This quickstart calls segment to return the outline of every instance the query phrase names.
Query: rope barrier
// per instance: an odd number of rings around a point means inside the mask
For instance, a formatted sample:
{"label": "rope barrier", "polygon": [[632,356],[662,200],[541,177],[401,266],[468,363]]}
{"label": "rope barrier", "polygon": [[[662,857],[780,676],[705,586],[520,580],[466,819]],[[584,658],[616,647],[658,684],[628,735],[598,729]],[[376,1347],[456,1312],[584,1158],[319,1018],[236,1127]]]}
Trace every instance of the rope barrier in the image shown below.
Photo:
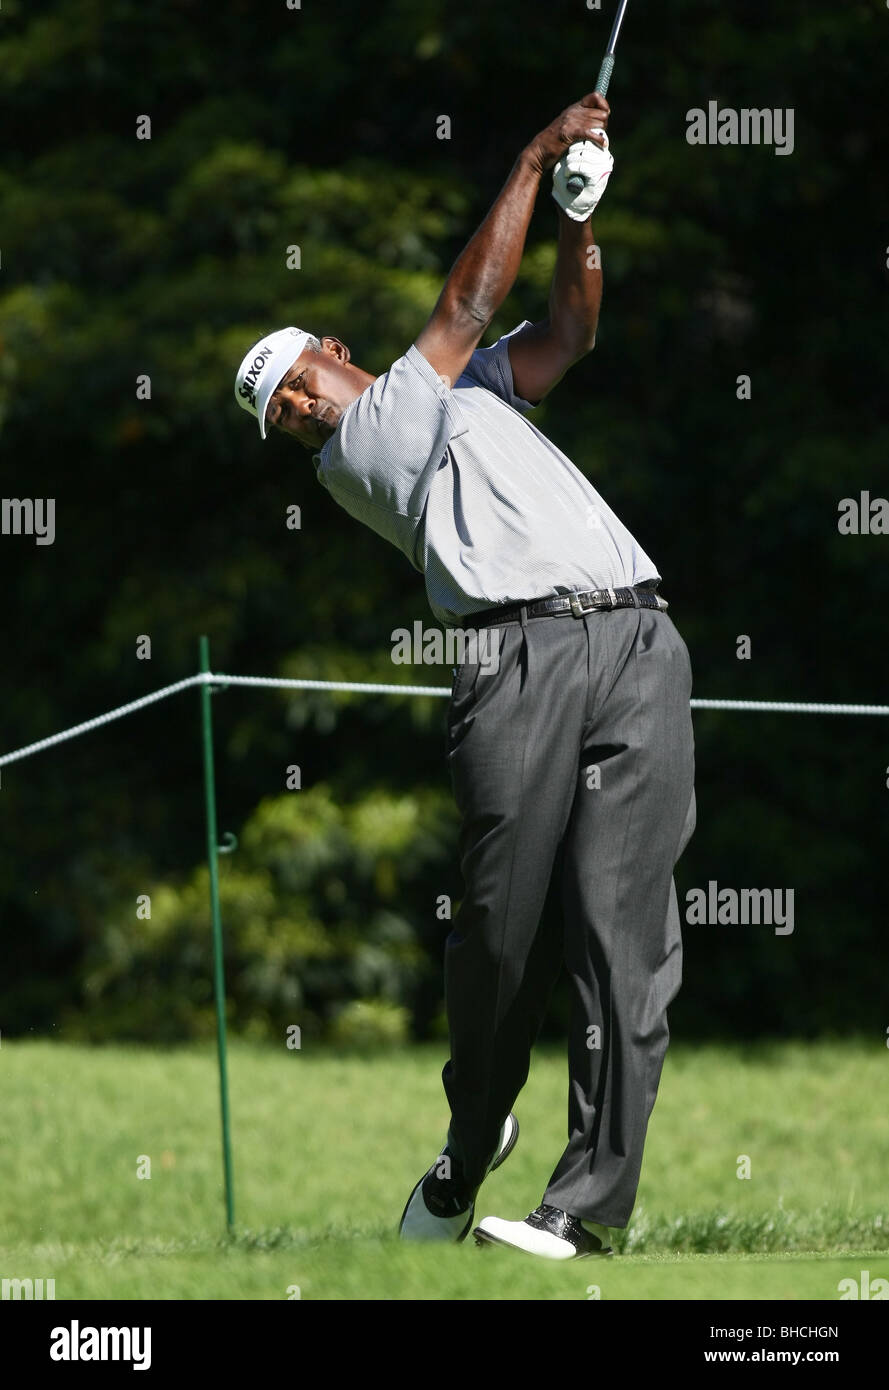
{"label": "rope barrier", "polygon": [[204,682],[204,676],[193,676],[171,685],[70,728],[0,757],[0,767],[12,762],[25,758],[45,749],[89,731],[135,711],[186,688]]}
{"label": "rope barrier", "polygon": [[[200,685],[219,687],[235,686],[300,690],[325,690],[371,694],[394,694],[415,696],[450,697],[451,686],[427,686],[400,684],[368,683],[228,675],[206,672],[189,677],[79,724],[0,757],[0,767],[13,763],[125,716],[188,688]],[[691,699],[691,709],[732,710],[773,713],[874,716],[889,716],[889,705],[877,705],[708,699]]]}

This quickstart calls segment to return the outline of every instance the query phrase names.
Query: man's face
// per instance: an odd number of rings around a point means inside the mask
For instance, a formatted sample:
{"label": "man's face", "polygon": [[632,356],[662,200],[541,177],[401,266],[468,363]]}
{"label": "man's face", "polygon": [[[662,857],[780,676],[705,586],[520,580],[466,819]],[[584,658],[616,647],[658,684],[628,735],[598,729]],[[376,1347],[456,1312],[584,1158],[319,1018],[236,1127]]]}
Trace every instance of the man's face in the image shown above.
{"label": "man's face", "polygon": [[335,338],[324,337],[321,352],[307,346],[291,367],[270,399],[266,414],[266,425],[296,438],[305,447],[316,453],[335,431],[346,407],[362,393],[348,365],[348,349]]}

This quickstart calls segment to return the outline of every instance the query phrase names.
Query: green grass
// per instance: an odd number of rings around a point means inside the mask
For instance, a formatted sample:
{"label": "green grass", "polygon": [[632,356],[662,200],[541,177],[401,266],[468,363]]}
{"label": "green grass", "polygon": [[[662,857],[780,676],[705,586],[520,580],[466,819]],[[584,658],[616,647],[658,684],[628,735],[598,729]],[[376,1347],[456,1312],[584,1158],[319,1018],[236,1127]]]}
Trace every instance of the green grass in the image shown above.
{"label": "green grass", "polygon": [[[889,1212],[884,1194],[888,1128],[885,1099],[886,1049],[868,1043],[828,1042],[745,1048],[672,1046],[652,1119],[636,1210],[628,1229],[616,1233],[616,1257],[557,1265],[496,1248],[406,1246],[394,1234],[406,1196],[443,1141],[448,1116],[439,1077],[446,1053],[438,1046],[371,1057],[233,1045],[229,1060],[235,1167],[236,1231],[225,1234],[215,1057],[210,1047],[157,1051],[4,1040],[0,1052],[0,1276],[55,1278],[56,1299],[285,1299],[295,1285],[303,1299],[586,1299],[591,1285],[602,1299],[836,1299],[841,1278],[889,1277]],[[483,1187],[476,1210],[519,1219],[536,1205],[564,1144],[567,1074],[562,1054],[540,1050],[516,1108],[523,1131],[514,1155]],[[136,1178],[140,1155],[151,1157],[151,1179]],[[740,1154],[750,1158],[751,1178],[736,1177]]]}

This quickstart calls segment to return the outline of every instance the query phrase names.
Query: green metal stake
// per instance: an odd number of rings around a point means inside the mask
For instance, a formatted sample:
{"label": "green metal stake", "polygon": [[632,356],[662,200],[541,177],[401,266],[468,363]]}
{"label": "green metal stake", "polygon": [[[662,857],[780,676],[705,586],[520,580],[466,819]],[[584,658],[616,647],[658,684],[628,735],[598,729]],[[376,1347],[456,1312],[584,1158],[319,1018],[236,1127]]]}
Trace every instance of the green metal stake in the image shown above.
{"label": "green metal stake", "polygon": [[[224,968],[218,873],[218,850],[210,684],[205,682],[201,687],[204,780],[214,959],[214,986],[216,1007],[225,1193],[227,1221],[230,1232],[234,1223],[234,1199],[227,1075]],[[200,636],[200,663],[202,673],[210,673],[208,637]]]}

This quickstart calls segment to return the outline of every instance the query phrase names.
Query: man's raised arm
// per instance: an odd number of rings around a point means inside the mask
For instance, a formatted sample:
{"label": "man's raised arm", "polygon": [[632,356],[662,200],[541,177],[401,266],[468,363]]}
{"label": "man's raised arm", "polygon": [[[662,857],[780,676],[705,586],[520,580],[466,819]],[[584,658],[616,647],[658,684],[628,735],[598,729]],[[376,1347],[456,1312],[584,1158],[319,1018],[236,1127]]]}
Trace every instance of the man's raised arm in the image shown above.
{"label": "man's raised arm", "polygon": [[517,159],[507,181],[487,215],[453,267],[429,321],[414,344],[439,375],[453,383],[461,375],[471,355],[515,281],[541,179],[575,142],[598,138],[608,114],[607,103],[595,92],[569,107],[527,145]]}
{"label": "man's raised arm", "polygon": [[574,221],[560,210],[557,261],[550,292],[548,318],[510,336],[508,350],[515,394],[532,404],[538,404],[562,378],[570,367],[594,348],[602,295],[602,270],[597,255],[591,263],[589,257],[594,241],[590,218],[583,222]]}

